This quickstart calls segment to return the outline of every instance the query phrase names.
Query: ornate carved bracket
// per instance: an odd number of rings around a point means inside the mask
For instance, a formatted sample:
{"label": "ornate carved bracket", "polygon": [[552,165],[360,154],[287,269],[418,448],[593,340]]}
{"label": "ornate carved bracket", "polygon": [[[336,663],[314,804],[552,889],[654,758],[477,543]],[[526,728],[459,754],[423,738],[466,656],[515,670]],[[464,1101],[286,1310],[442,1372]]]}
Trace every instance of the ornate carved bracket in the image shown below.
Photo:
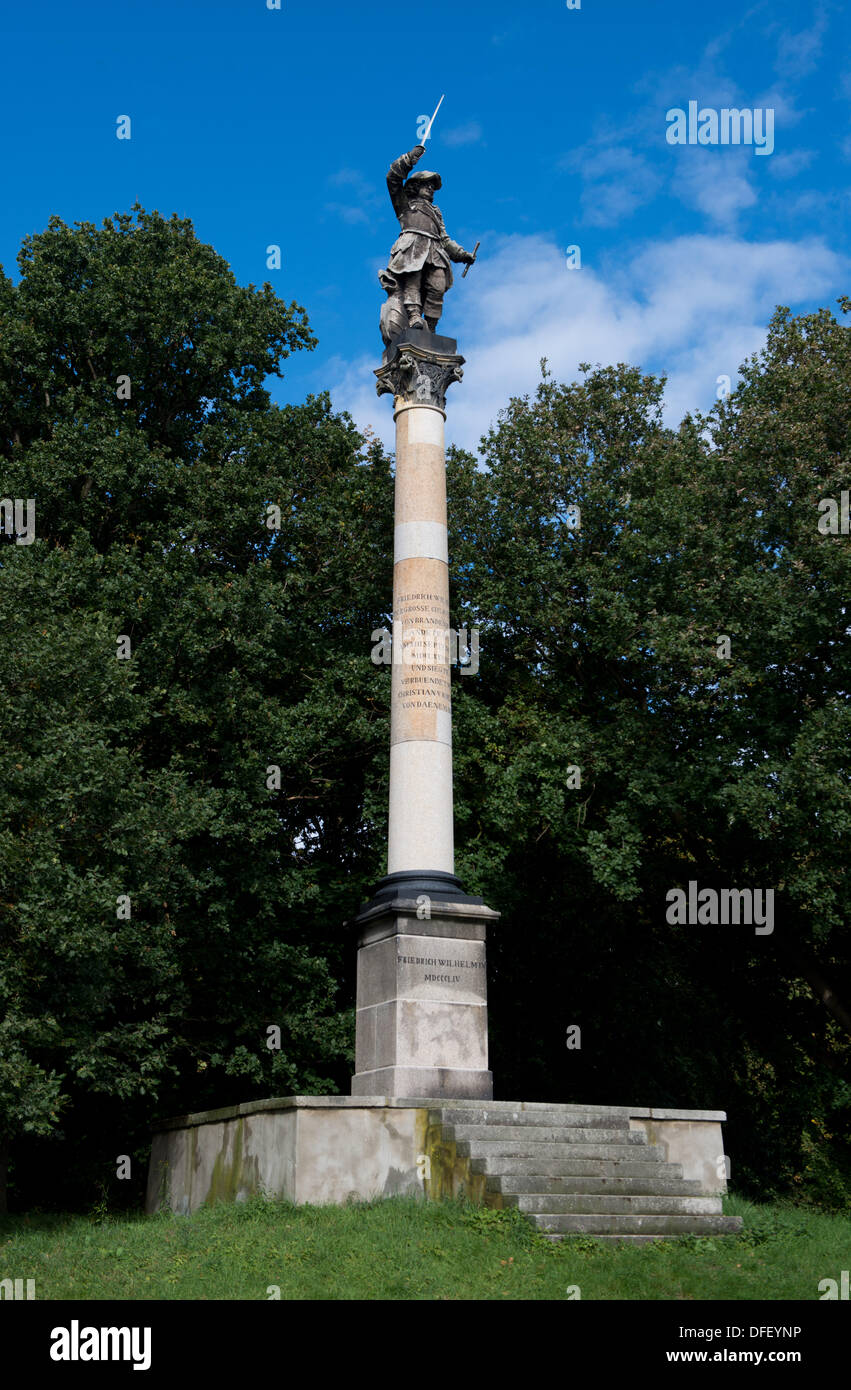
{"label": "ornate carved bracket", "polygon": [[445,411],[446,390],[451,383],[462,379],[464,358],[457,354],[438,351],[406,341],[389,349],[385,355],[388,359],[375,373],[377,380],[376,387],[378,396],[389,393],[393,395],[397,404],[428,404]]}

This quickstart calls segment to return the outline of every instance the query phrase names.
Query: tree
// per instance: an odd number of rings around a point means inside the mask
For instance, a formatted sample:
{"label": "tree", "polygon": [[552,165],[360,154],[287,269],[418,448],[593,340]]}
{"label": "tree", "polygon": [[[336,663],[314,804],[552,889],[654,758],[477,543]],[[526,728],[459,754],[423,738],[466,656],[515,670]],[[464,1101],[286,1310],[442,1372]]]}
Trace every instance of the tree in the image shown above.
{"label": "tree", "polygon": [[[389,672],[370,663],[371,632],[390,621],[393,477],[383,451],[322,395],[276,409],[263,384],[290,352],[313,345],[303,309],[235,281],[226,264],[182,222],[137,208],[98,227],[59,222],[24,244],[19,285],[0,276],[0,496],[36,499],[36,542],[0,537],[0,729],[7,772],[0,790],[0,1195],[10,1142],[17,1196],[81,1201],[123,1152],[142,1157],[151,1112],[176,1113],[278,1093],[346,1090],[352,1065],[355,940],[341,929],[385,868]],[[849,488],[849,330],[826,311],[796,319],[781,308],[733,396],[673,431],[662,424],[663,382],[625,365],[592,369],[568,386],[544,373],[534,398],[512,399],[475,457],[454,449],[449,458],[451,587],[456,625],[481,629],[480,673],[453,681],[458,873],[504,914],[488,945],[492,1063],[501,1097],[728,1108],[735,1185],[848,1205],[851,1183],[849,866],[849,537],[818,529],[821,502]],[[666,894],[688,884],[775,892],[774,931],[668,923]],[[64,1175],[44,1165],[59,1134],[67,1137]],[[581,1027],[581,1049],[564,1046],[568,1026]]]}
{"label": "tree", "polygon": [[[143,1152],[150,1113],[222,1104],[259,1094],[336,1090],[351,1068],[353,1019],[337,988],[351,966],[339,928],[378,866],[364,846],[364,799],[377,816],[383,772],[372,765],[386,741],[386,707],[376,694],[369,635],[388,607],[390,575],[375,559],[389,544],[391,482],[386,459],[320,396],[299,407],[273,408],[263,382],[291,351],[314,344],[301,307],[236,282],[224,261],[194,237],[190,224],[136,209],[103,225],[68,228],[57,219],[23,246],[19,285],[3,280],[0,379],[4,495],[36,498],[36,542],[0,548],[0,605],[5,616],[0,662],[0,731],[8,764],[0,798],[0,1040],[0,1127],[6,1142],[28,1134],[88,1135],[102,1173],[113,1176],[116,1152]],[[281,1028],[280,1049],[268,1048],[270,1025]]]}
{"label": "tree", "polygon": [[[744,367],[741,387],[706,420],[685,420],[677,432],[662,428],[662,384],[627,366],[584,371],[585,381],[563,387],[544,374],[534,400],[514,399],[483,443],[486,473],[458,453],[451,464],[455,607],[481,631],[480,678],[458,682],[455,747],[461,872],[506,914],[490,946],[493,1065],[504,1094],[730,1108],[729,1138],[739,1181],[793,1191],[817,1171],[821,1198],[847,1203],[851,1182],[848,1124],[849,879],[846,852],[851,822],[849,771],[849,538],[819,533],[819,500],[848,485],[850,375],[848,331],[825,312],[796,321],[780,310],[772,323],[764,353]],[[757,939],[752,928],[672,927],[666,922],[666,893],[693,880],[702,886],[774,889],[776,931]],[[563,1039],[570,1023],[582,1026],[582,1050],[567,1052]]]}

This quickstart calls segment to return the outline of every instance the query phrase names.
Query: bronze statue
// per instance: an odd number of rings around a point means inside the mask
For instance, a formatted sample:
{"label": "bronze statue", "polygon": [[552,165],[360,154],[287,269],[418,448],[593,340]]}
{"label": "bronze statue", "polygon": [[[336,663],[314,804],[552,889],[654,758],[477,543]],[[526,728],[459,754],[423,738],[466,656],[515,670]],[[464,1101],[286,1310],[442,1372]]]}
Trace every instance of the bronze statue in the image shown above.
{"label": "bronze statue", "polygon": [[402,230],[392,248],[388,267],[379,272],[379,281],[389,297],[381,310],[380,328],[386,346],[406,328],[435,330],[442,311],[444,293],[453,283],[450,262],[472,264],[476,258],[448,236],[440,209],[433,203],[434,193],[442,187],[441,175],[428,171],[409,173],[425,152],[425,144],[420,144],[391,163],[387,178],[388,191]]}

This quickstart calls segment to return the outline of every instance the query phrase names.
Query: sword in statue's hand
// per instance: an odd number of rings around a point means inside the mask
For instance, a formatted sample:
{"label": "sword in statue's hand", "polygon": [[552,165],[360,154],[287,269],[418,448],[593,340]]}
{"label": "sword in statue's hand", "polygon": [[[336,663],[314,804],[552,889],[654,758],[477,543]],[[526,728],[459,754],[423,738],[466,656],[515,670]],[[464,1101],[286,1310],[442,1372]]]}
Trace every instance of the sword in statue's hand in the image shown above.
{"label": "sword in statue's hand", "polygon": [[476,259],[478,250],[481,243],[478,240],[472,254],[473,259],[466,265],[462,273],[462,278],[466,277],[467,272]]}
{"label": "sword in statue's hand", "polygon": [[430,136],[432,125],[437,114],[444,99],[445,94],[443,94],[440,99],[431,118],[428,123],[427,127],[423,136],[419,143],[424,147],[425,147],[426,142]]}

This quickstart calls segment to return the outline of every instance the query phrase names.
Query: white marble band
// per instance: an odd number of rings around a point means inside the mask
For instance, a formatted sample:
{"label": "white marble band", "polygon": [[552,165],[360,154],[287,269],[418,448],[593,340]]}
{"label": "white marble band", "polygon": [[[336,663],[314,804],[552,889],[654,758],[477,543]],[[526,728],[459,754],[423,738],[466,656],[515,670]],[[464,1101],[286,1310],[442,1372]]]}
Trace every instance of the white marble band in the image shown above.
{"label": "white marble band", "polygon": [[392,746],[390,752],[389,836],[388,843],[388,873],[427,869],[454,873],[454,848],[452,802],[452,750],[449,744],[441,742],[406,741]]}
{"label": "white marble band", "polygon": [[398,423],[401,417],[411,412],[418,413],[423,416],[430,413],[438,417],[442,426],[445,422],[446,416],[445,410],[436,405],[418,401],[416,402],[404,402],[396,404],[394,411],[394,421]]}
{"label": "white marble band", "polygon": [[438,560],[448,564],[448,536],[447,527],[440,522],[428,521],[410,521],[395,525],[394,531],[394,561],[397,562],[413,558],[426,558]]}

